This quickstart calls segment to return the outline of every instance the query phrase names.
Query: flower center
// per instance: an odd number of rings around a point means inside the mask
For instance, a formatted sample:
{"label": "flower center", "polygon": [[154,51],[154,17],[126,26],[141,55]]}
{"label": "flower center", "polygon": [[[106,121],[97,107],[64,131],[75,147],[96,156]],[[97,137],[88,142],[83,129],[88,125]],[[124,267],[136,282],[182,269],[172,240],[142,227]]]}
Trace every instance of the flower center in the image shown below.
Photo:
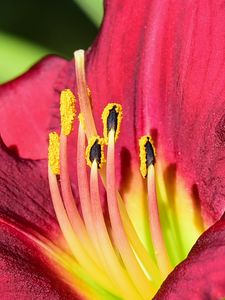
{"label": "flower center", "polygon": [[[140,150],[140,171],[147,185],[148,211],[148,224],[154,250],[151,254],[141,241],[128,213],[124,202],[116,186],[115,153],[115,143],[119,136],[122,117],[122,105],[115,103],[111,103],[106,106],[102,114],[104,138],[98,137],[90,101],[90,90],[87,88],[84,69],[84,52],[80,50],[75,53],[77,86],[81,112],[79,116],[79,124],[77,142],[77,181],[81,214],[78,210],[71,187],[68,166],[67,137],[72,132],[75,115],[75,98],[70,90],[62,91],[60,100],[61,124],[61,132],[59,137],[55,132],[49,134],[49,182],[52,200],[57,219],[71,255],[81,270],[74,275],[84,283],[83,289],[92,290],[91,299],[115,299],[140,300],[152,298],[162,282],[172,269],[171,262],[164,239],[159,213],[157,197],[157,190],[155,165],[157,164],[156,153],[151,136],[147,135],[140,138],[139,142]],[[106,193],[106,198],[100,192],[100,185],[104,186]],[[103,145],[107,145],[105,161]],[[91,168],[90,175],[87,170],[86,163]],[[86,148],[86,138],[89,142]]]}

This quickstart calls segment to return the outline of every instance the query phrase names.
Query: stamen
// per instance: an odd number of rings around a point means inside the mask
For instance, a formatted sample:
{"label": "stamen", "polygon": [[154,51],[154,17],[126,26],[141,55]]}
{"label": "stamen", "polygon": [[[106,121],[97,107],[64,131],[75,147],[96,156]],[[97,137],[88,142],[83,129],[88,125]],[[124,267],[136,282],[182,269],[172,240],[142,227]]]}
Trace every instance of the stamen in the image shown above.
{"label": "stamen", "polygon": [[97,283],[110,291],[114,294],[114,289],[112,284],[108,278],[105,273],[102,272],[98,265],[96,265],[92,259],[86,254],[86,249],[82,247],[76,235],[73,230],[69,220],[65,209],[63,203],[59,190],[56,177],[49,169],[48,171],[49,185],[54,209],[60,228],[67,243],[72,253],[75,258],[80,264],[90,275]]}
{"label": "stamen", "polygon": [[92,164],[91,171],[90,183],[91,193],[91,201],[95,227],[96,231],[97,237],[100,246],[102,257],[104,258],[107,269],[109,273],[113,278],[118,286],[119,289],[123,296],[128,300],[135,300],[142,299],[140,295],[135,288],[135,287],[130,280],[126,271],[122,267],[116,255],[109,236],[105,222],[101,206],[99,191],[98,182],[97,162],[95,159]]}
{"label": "stamen", "polygon": [[165,243],[163,237],[161,226],[159,213],[158,208],[156,190],[155,174],[155,170],[153,165],[150,165],[148,168],[147,182],[148,192],[148,200],[150,220],[150,229],[156,258],[160,269],[164,278],[172,271],[172,267],[169,259]]}
{"label": "stamen", "polygon": [[143,177],[145,178],[147,177],[148,169],[148,168],[152,163],[154,166],[156,154],[155,150],[151,136],[147,135],[145,136],[144,136],[139,139],[140,157],[140,162],[141,162],[140,166],[140,170]]}
{"label": "stamen", "polygon": [[120,104],[114,103],[109,103],[105,108],[102,114],[103,126],[104,126],[103,131],[103,133],[106,145],[108,142],[108,137],[110,130],[114,130],[115,134],[115,140],[117,140],[120,131],[120,127],[122,118],[122,107]]}
{"label": "stamen", "polygon": [[[125,227],[126,233],[128,235],[133,247],[141,260],[144,264],[149,273],[153,277],[153,281],[157,283],[157,285],[161,282],[160,275],[152,259],[151,259],[139,238],[128,215],[123,201],[120,195],[117,190],[117,193],[121,215],[123,219],[123,223]],[[79,82],[77,82],[78,90],[79,94],[81,94],[80,90],[84,91],[84,97],[79,97],[80,101],[81,112],[82,112],[89,125],[89,130],[85,129],[88,138],[89,137],[96,134],[96,128],[95,126],[91,108],[90,100],[86,92],[87,91],[86,86],[85,77],[82,73],[84,73],[84,54],[82,51],[78,51],[77,56],[81,55],[81,65],[79,62],[79,57],[76,58],[76,54],[75,56],[77,79],[79,76]],[[104,164],[101,170],[100,168],[100,173],[103,184],[106,186],[106,182],[105,169]],[[85,86],[81,87],[81,82]],[[91,123],[88,121],[91,120]],[[82,72],[79,71],[82,70]]]}
{"label": "stamen", "polygon": [[82,245],[86,248],[87,252],[93,259],[96,263],[99,263],[99,260],[93,244],[88,235],[86,228],[80,215],[78,211],[71,187],[70,182],[68,166],[67,153],[67,137],[71,132],[73,128],[73,123],[75,116],[75,98],[72,92],[68,89],[61,92],[60,102],[61,122],[60,149],[60,166],[61,172],[60,181],[61,187],[64,203],[69,220],[72,226],[74,231],[78,237]]}
{"label": "stamen", "polygon": [[144,299],[149,299],[149,295],[153,295],[156,291],[152,284],[146,277],[137,261],[133,251],[130,245],[123,227],[122,221],[121,219],[116,196],[115,171],[114,153],[115,143],[114,130],[109,131],[109,138],[107,156],[106,174],[107,182],[107,198],[109,210],[110,219],[114,236],[115,241],[124,263],[130,276],[137,287],[140,293]]}
{"label": "stamen", "polygon": [[68,168],[67,151],[67,137],[61,132],[60,141],[60,167],[61,171],[60,178],[61,189],[65,207],[68,215],[69,220],[72,226],[74,231],[78,237],[83,246],[86,247],[87,252],[92,259],[97,263],[100,261],[96,257],[96,252],[94,246],[89,238],[86,228],[76,206],[76,202],[73,195],[71,187]]}
{"label": "stamen", "polygon": [[[100,246],[96,238],[97,232],[96,234],[95,225],[92,209],[91,206],[91,200],[89,188],[88,177],[86,167],[85,152],[86,148],[85,143],[85,136],[83,119],[81,114],[80,113],[79,118],[80,122],[78,132],[77,155],[77,172],[78,186],[80,198],[80,202],[83,216],[86,227],[90,237],[98,252],[98,253],[102,251],[99,250]],[[103,255],[100,255],[100,259],[101,257]]]}
{"label": "stamen", "polygon": [[73,122],[75,118],[76,111],[75,110],[75,97],[70,89],[66,89],[61,92],[60,100],[60,104],[61,124],[61,129],[64,135],[68,135],[72,132],[73,128]]}
{"label": "stamen", "polygon": [[[108,174],[109,165],[113,166],[114,160],[110,161],[110,151],[114,154],[114,145],[113,147],[113,151],[108,149],[107,177],[105,173],[105,165],[99,171],[104,186],[107,180],[107,200],[110,204],[109,190],[108,186],[114,186],[114,204],[116,209],[109,207],[110,218],[112,225],[112,230],[117,247],[127,270],[133,281],[136,285],[143,298],[154,294],[155,290],[155,286],[161,282],[161,276],[156,265],[153,260],[148,254],[137,234],[134,228],[123,201],[115,186],[115,173],[114,176],[114,185],[110,182],[111,178]],[[84,117],[85,125],[80,125],[79,134],[81,126],[83,126],[82,130],[84,131],[89,139],[94,136],[97,137],[95,124],[92,112],[91,97],[87,86],[85,77],[84,54],[83,49],[75,52],[76,75],[77,81],[77,86],[79,97],[81,111]],[[118,118],[119,113],[116,109],[117,107],[115,103],[111,103],[104,111],[106,113],[102,115],[104,123],[104,134],[105,142],[107,143],[111,135],[114,137],[113,145],[118,136],[121,118]],[[141,168],[143,177],[148,177],[148,168],[155,163],[155,150],[151,138],[147,135],[143,141],[143,151],[144,155],[141,156],[141,160],[144,167]],[[92,140],[87,149],[86,154],[87,163],[91,168],[96,167],[96,173],[99,166],[100,168],[100,161],[103,156],[103,151],[99,144],[93,137]],[[151,282],[146,278],[142,268],[150,274]],[[134,277],[131,276],[133,272],[138,278],[142,278],[141,282],[136,282]],[[118,228],[120,238],[123,237],[121,241],[117,239],[117,228]],[[113,223],[112,216],[117,214],[115,223]],[[93,218],[93,211],[92,202],[90,210]],[[94,229],[90,235],[93,239]],[[97,246],[96,248],[101,250],[101,246]],[[93,194],[91,191],[91,199],[93,199]],[[82,178],[79,185],[82,186]],[[94,228],[96,221],[94,217]],[[90,197],[86,193],[86,198]],[[85,207],[82,207],[82,211],[84,211]],[[119,247],[120,243],[124,246]],[[115,227],[116,222],[117,223],[116,230]],[[99,235],[97,231],[95,235]],[[81,116],[81,123],[83,123]],[[84,221],[86,225],[85,216]],[[91,230],[88,230],[89,234]],[[123,233],[121,236],[121,230]]]}
{"label": "stamen", "polygon": [[172,269],[171,264],[169,260],[168,255],[162,233],[158,208],[156,191],[155,174],[154,166],[155,160],[155,149],[152,140],[150,136],[147,135],[142,137],[139,141],[140,151],[140,156],[141,164],[140,168],[142,176],[145,178],[147,177],[148,194],[148,198],[150,225],[150,229],[156,258],[159,268],[161,271],[163,276],[166,277],[171,270]]}
{"label": "stamen", "polygon": [[54,175],[59,175],[60,173],[60,167],[59,156],[60,140],[59,135],[55,132],[51,132],[49,135],[49,139],[48,156],[48,162],[51,170]]}
{"label": "stamen", "polygon": [[135,252],[142,263],[145,270],[151,278],[152,279],[152,283],[154,283],[154,286],[158,289],[160,284],[162,281],[162,277],[160,272],[154,261],[146,250],[139,238],[129,217],[125,206],[123,200],[118,192],[117,191],[118,203],[122,221],[123,223],[126,234],[128,237]]}
{"label": "stamen", "polygon": [[[136,252],[143,263],[145,267],[148,272],[152,276],[154,281],[158,284],[161,282],[161,274],[159,274],[157,267],[154,262],[148,254],[145,248],[139,238],[129,217],[125,206],[122,198],[118,191],[117,192],[121,216],[122,217],[126,232],[132,244]],[[84,72],[85,72],[84,67],[84,50],[79,50],[75,53],[76,73],[77,80],[79,77],[79,83],[77,81],[78,91],[81,96],[83,90],[84,95],[79,97],[80,103],[81,111],[87,121],[89,126],[89,130],[87,130],[85,126],[85,131],[88,137],[96,134],[96,128],[95,126],[91,108],[90,97],[86,91],[88,91],[86,84]],[[106,186],[105,166],[103,165],[99,171],[104,186]],[[89,120],[91,120],[91,126]],[[78,174],[80,174],[79,171],[78,169]]]}
{"label": "stamen", "polygon": [[86,157],[87,165],[91,167],[93,162],[94,162],[96,159],[98,168],[101,168],[102,165],[105,161],[104,156],[104,152],[103,148],[104,144],[104,140],[98,136],[92,136],[89,140],[88,145],[86,149]]}
{"label": "stamen", "polygon": [[92,113],[92,109],[89,96],[90,94],[87,87],[85,75],[85,65],[84,54],[84,50],[79,50],[74,52],[75,62],[76,76],[79,99],[81,111],[84,117],[86,125],[86,133],[88,138],[89,138],[94,135],[97,135],[97,133],[94,120]]}

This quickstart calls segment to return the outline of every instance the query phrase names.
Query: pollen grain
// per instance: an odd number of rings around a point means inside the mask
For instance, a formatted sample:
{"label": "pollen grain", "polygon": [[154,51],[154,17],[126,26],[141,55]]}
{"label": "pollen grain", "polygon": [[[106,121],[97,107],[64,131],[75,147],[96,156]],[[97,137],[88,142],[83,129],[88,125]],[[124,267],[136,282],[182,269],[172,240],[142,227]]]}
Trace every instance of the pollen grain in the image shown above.
{"label": "pollen grain", "polygon": [[51,170],[54,175],[59,175],[60,173],[60,155],[59,151],[60,145],[60,139],[59,135],[55,132],[51,132],[50,134],[49,132],[49,138],[48,157],[48,162]]}
{"label": "pollen grain", "polygon": [[75,118],[76,113],[75,106],[75,97],[71,90],[70,89],[66,89],[62,91],[60,97],[60,105],[61,125],[61,129],[63,134],[67,136],[68,135],[72,132],[73,128],[73,122]]}

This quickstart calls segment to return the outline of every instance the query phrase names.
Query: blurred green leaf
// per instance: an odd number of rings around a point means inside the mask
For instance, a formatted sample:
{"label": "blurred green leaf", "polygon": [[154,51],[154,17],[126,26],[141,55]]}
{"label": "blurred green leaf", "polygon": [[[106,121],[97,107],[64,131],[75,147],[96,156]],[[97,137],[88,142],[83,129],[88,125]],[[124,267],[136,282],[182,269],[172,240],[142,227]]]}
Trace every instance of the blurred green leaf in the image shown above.
{"label": "blurred green leaf", "polygon": [[0,83],[2,83],[17,76],[25,71],[35,62],[45,55],[51,52],[50,50],[44,48],[27,41],[6,33],[0,31],[0,46],[1,44],[0,51]]}
{"label": "blurred green leaf", "polygon": [[99,26],[102,20],[103,14],[103,0],[74,0],[93,22],[98,26]]}
{"label": "blurred green leaf", "polygon": [[67,58],[72,58],[74,50],[81,48],[86,49],[91,45],[97,33],[97,28],[78,5],[72,0],[40,0],[36,1],[26,0],[8,0],[6,1],[0,1],[0,10],[1,14],[0,21],[0,32],[6,32],[22,38],[35,44],[40,45],[45,48],[50,49],[55,53],[66,57]]}

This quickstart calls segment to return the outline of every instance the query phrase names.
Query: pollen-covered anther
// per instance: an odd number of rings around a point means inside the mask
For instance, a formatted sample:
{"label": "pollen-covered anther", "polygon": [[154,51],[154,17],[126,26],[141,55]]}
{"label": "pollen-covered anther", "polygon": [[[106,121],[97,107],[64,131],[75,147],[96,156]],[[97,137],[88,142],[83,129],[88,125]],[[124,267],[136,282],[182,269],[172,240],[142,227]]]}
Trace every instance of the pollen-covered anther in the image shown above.
{"label": "pollen-covered anther", "polygon": [[104,139],[99,137],[100,136],[93,136],[89,139],[88,144],[88,145],[86,149],[86,157],[87,165],[91,167],[93,162],[96,160],[98,168],[101,168],[102,165],[105,161],[104,154]]}
{"label": "pollen-covered anther", "polygon": [[102,112],[103,128],[103,133],[106,145],[107,143],[108,145],[108,136],[110,131],[113,130],[114,130],[114,134],[115,140],[116,141],[118,137],[120,132],[120,128],[122,117],[122,105],[115,103],[109,103],[104,109],[103,114]]}
{"label": "pollen-covered anther", "polygon": [[51,170],[53,174],[58,175],[60,174],[60,139],[59,135],[55,132],[51,132],[50,134],[49,132],[49,137],[48,156],[48,162]]}
{"label": "pollen-covered anther", "polygon": [[68,135],[72,132],[73,128],[73,122],[75,118],[76,113],[75,106],[75,97],[71,90],[70,89],[66,89],[62,91],[60,97],[60,105],[61,125],[61,129],[63,134],[67,136]]}
{"label": "pollen-covered anther", "polygon": [[148,173],[148,168],[150,165],[154,165],[156,156],[156,152],[154,147],[152,137],[149,135],[144,135],[146,136],[142,136],[139,140],[139,148],[140,154],[139,152],[140,160],[140,170],[143,177],[146,178]]}

